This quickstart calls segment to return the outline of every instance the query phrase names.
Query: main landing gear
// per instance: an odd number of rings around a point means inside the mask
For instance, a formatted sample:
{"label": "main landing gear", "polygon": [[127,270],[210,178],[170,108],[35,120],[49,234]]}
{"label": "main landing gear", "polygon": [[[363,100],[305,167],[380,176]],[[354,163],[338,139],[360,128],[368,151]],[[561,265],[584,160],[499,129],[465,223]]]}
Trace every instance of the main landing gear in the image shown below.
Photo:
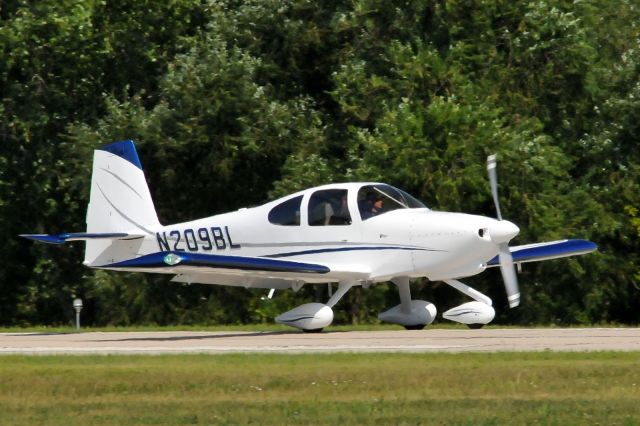
{"label": "main landing gear", "polygon": [[402,325],[408,330],[419,330],[432,323],[436,316],[437,312],[436,306],[427,301],[421,300],[412,300],[410,290],[409,281],[409,277],[398,277],[391,280],[398,288],[400,299],[400,304],[378,315],[378,318],[382,321]]}
{"label": "main landing gear", "polygon": [[332,323],[334,316],[332,308],[356,282],[354,281],[341,281],[336,292],[334,293],[326,304],[318,303],[310,303],[304,304],[282,314],[274,319],[278,323],[288,325],[302,330],[305,332],[314,333],[321,332],[326,327]]}

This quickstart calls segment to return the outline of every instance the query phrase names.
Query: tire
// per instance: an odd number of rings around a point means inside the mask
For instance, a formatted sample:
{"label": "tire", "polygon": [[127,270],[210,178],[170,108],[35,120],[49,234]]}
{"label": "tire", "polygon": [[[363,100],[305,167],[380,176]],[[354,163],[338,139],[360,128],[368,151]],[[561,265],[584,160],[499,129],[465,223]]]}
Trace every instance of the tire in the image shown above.
{"label": "tire", "polygon": [[426,326],[426,324],[418,324],[414,325],[406,325],[403,327],[407,330],[421,330],[425,328]]}

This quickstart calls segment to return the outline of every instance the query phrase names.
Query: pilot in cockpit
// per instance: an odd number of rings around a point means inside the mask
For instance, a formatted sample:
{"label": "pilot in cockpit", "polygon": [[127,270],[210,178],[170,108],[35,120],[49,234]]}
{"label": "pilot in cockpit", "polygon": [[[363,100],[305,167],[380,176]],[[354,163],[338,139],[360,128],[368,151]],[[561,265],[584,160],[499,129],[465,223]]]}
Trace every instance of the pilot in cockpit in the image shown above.
{"label": "pilot in cockpit", "polygon": [[360,209],[363,221],[367,219],[382,213],[383,205],[383,200],[381,196],[374,193],[370,193],[365,201],[361,203]]}
{"label": "pilot in cockpit", "polygon": [[371,216],[375,216],[381,213],[382,213],[383,207],[383,200],[380,196],[376,196],[373,201],[373,204],[371,210]]}

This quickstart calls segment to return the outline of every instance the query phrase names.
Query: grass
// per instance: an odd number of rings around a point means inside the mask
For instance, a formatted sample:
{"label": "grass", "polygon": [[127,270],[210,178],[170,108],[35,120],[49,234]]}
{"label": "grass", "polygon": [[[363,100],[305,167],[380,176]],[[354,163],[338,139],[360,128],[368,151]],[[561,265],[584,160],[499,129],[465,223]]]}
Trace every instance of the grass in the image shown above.
{"label": "grass", "polygon": [[449,354],[360,354],[284,355],[270,354],[129,356],[0,356],[0,424],[58,425],[221,424],[461,424],[601,424],[640,425],[640,353],[597,352],[593,353],[542,353]]}

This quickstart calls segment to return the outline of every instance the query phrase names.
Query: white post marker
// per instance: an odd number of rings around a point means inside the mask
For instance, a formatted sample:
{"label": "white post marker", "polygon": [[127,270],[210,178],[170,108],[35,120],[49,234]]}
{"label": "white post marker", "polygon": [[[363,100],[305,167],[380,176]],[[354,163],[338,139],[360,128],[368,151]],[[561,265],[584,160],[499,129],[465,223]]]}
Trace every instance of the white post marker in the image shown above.
{"label": "white post marker", "polygon": [[73,301],[73,306],[76,312],[76,329],[79,330],[80,328],[80,313],[83,307],[83,303],[81,299],[76,297]]}

